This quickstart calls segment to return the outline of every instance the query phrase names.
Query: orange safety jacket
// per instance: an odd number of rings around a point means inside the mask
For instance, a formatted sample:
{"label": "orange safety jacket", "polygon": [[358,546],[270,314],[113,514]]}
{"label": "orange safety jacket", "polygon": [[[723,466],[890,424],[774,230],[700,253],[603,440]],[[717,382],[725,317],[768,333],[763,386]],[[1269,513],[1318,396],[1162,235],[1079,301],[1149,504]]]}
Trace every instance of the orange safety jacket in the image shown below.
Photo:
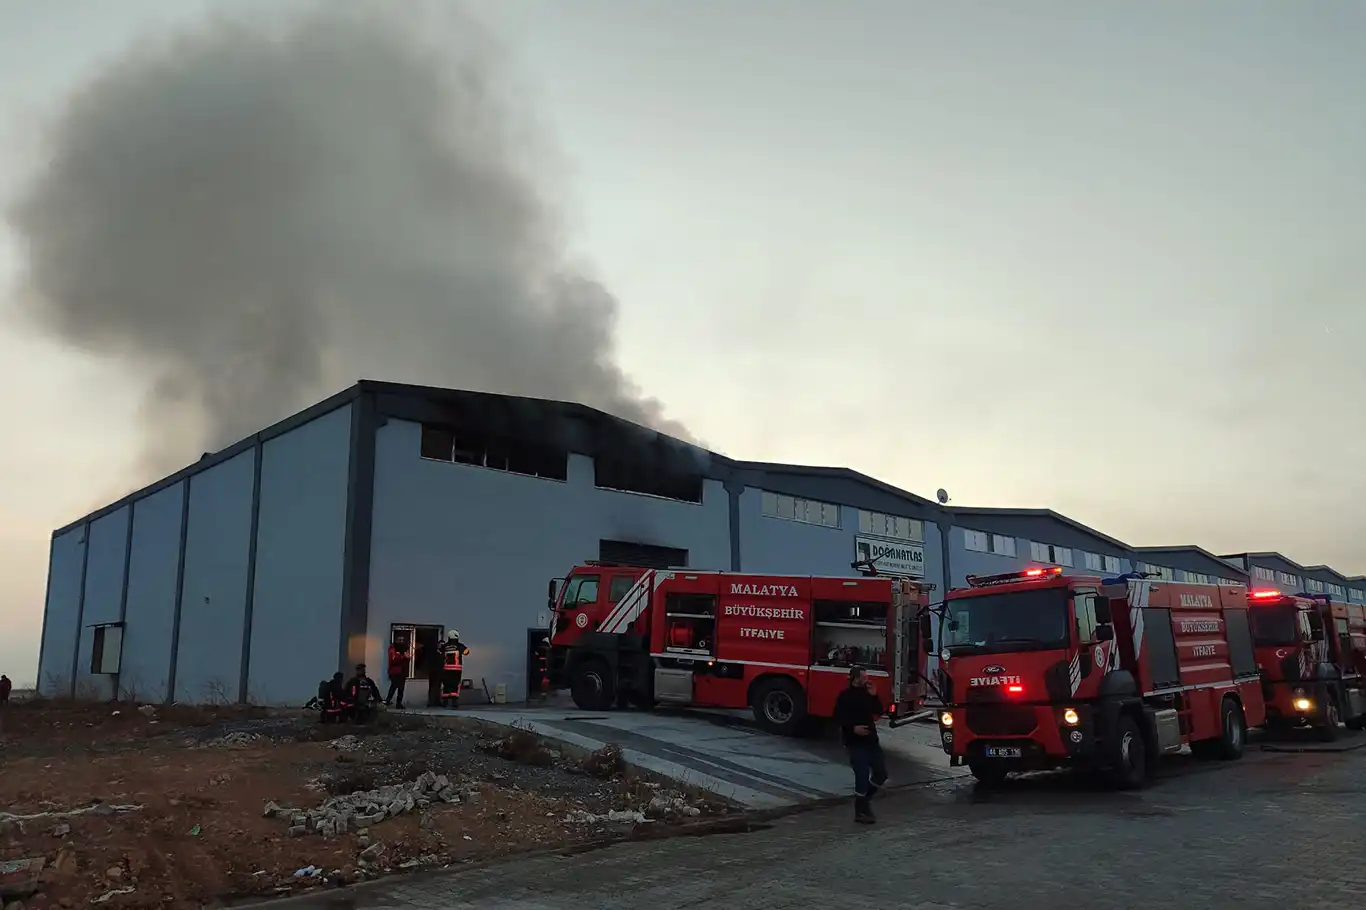
{"label": "orange safety jacket", "polygon": [[448,670],[463,670],[462,659],[463,655],[468,653],[468,649],[461,645],[450,644],[446,646],[444,654],[444,668]]}

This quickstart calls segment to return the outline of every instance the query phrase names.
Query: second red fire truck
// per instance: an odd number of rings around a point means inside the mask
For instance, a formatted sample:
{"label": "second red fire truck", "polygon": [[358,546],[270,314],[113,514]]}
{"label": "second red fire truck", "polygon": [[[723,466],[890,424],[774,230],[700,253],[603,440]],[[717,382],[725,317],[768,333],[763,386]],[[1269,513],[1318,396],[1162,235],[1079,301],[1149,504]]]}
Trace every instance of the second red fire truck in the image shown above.
{"label": "second red fire truck", "polygon": [[1366,607],[1336,602],[1321,594],[1286,594],[1276,590],[1255,590],[1250,597],[1252,635],[1261,672],[1270,728],[1311,727],[1326,741],[1338,738],[1340,721],[1355,730],[1366,725],[1366,644]]}
{"label": "second red fire truck", "polygon": [[552,580],[549,605],[553,614],[549,677],[553,688],[569,688],[576,705],[585,710],[664,705],[752,710],[761,728],[788,735],[800,732],[808,718],[828,718],[853,666],[865,667],[881,699],[896,717],[918,708],[924,693],[923,676],[930,641],[927,586],[894,578],[783,576],[590,564],[575,567],[562,582]]}
{"label": "second red fire truck", "polygon": [[1071,765],[1101,769],[1121,788],[1140,787],[1159,758],[1189,745],[1197,757],[1236,759],[1244,752],[1248,728],[1261,726],[1267,716],[1249,623],[1247,590],[1240,586],[1171,583],[1132,573],[1114,578],[1062,575],[1058,566],[987,577],[970,577],[968,587],[949,591],[945,605],[941,656],[947,684],[940,720],[941,742],[953,765],[966,764],[978,779],[996,782],[1009,773]]}

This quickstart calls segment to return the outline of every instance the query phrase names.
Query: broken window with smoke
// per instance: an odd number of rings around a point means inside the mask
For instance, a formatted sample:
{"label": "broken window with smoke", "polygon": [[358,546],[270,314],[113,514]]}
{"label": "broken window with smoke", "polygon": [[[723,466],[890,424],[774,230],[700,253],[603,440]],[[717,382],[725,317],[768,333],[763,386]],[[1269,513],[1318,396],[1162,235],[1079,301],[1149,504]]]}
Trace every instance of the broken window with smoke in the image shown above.
{"label": "broken window with smoke", "polygon": [[546,479],[567,481],[568,454],[567,450],[548,445],[466,430],[423,424],[422,429],[420,452],[422,458],[468,465]]}
{"label": "broken window with smoke", "polygon": [[703,479],[701,475],[672,471],[661,465],[644,461],[598,456],[594,461],[595,485],[600,488],[656,496],[685,502],[702,503]]}

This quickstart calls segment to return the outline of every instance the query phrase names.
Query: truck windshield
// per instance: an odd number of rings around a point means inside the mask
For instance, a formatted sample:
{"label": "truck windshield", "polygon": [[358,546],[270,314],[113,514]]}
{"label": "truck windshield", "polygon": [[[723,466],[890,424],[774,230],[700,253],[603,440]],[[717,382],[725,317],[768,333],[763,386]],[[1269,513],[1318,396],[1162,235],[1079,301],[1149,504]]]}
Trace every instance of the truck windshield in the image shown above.
{"label": "truck windshield", "polygon": [[952,654],[983,653],[1006,653],[1027,650],[1061,649],[1069,646],[1069,592],[1064,588],[1051,588],[982,595],[950,600],[946,603],[948,623],[944,630],[943,645]]}
{"label": "truck windshield", "polygon": [[1297,611],[1292,605],[1264,607],[1256,606],[1248,610],[1251,633],[1256,646],[1278,646],[1298,644],[1300,639]]}

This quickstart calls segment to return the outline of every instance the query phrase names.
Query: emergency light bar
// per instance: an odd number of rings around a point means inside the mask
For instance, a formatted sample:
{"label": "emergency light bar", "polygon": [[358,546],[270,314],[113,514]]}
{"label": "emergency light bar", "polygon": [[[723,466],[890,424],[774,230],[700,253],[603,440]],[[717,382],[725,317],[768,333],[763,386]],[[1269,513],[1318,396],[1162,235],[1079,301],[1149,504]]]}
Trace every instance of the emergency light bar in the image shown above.
{"label": "emergency light bar", "polygon": [[1283,596],[1279,590],[1262,590],[1251,592],[1251,597],[1258,599],[1278,598]]}
{"label": "emergency light bar", "polygon": [[965,580],[970,587],[983,587],[1015,583],[1032,580],[1041,580],[1058,577],[1062,574],[1062,566],[1051,566],[1040,568],[1030,568],[1023,571],[986,576],[968,575]]}

